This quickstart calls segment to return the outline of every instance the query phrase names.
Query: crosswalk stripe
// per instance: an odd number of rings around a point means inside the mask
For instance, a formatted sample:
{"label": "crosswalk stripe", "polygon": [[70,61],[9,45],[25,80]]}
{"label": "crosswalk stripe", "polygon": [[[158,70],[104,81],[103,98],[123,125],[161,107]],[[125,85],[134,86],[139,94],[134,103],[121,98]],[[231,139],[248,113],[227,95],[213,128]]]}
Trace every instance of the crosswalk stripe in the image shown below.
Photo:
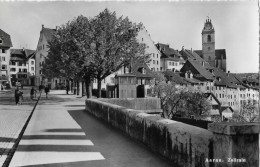
{"label": "crosswalk stripe", "polygon": [[21,140],[19,144],[20,145],[84,145],[93,146],[94,144],[89,140],[54,140],[50,139],[52,140],[45,139],[47,140],[43,139],[37,139],[33,140]]}

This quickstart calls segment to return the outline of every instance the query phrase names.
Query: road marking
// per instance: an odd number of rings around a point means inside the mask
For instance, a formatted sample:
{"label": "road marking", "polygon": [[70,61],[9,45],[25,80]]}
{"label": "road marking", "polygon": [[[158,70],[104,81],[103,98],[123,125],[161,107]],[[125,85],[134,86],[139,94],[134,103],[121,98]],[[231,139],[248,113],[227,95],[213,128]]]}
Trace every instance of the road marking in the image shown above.
{"label": "road marking", "polygon": [[[35,133],[28,133],[31,135],[51,135],[49,136],[54,135],[64,135],[79,136],[85,136],[85,133],[83,132],[37,132]],[[23,135],[28,135],[26,133]]]}
{"label": "road marking", "polygon": [[82,145],[93,146],[94,144],[89,140],[51,140],[45,139],[47,140],[41,139],[30,140],[32,139],[28,140],[21,140],[19,144],[20,145]]}
{"label": "road marking", "polygon": [[66,163],[73,162],[86,161],[101,160],[105,160],[105,159],[100,152],[65,152],[67,153],[61,152],[22,152],[18,151],[20,152],[15,152],[15,154],[13,160],[9,166],[11,167],[16,166],[23,166],[47,164],[58,163]]}

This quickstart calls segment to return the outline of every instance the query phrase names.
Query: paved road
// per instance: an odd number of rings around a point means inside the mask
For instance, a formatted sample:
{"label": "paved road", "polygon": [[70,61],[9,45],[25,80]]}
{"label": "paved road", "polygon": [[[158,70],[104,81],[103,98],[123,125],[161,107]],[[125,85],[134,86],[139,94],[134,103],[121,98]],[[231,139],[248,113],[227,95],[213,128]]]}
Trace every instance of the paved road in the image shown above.
{"label": "paved road", "polygon": [[0,92],[0,166],[2,166],[6,161],[12,151],[15,144],[22,129],[32,110],[36,101],[30,99],[29,93],[30,91],[30,87],[26,87],[23,89],[24,95],[24,103],[21,105],[15,105],[14,94],[14,88],[8,91]]}
{"label": "paved road", "polygon": [[87,113],[84,109],[84,99],[75,97],[74,95],[64,95],[65,91],[55,92],[53,91],[48,98],[42,97],[36,108],[29,124],[22,138],[11,162],[9,166],[42,166],[46,167],[53,166],[72,167],[70,166],[91,167],[159,167],[157,166],[164,167],[171,166],[168,162],[157,155],[149,151],[145,146],[130,139],[120,132],[107,126],[107,124],[101,122]]}

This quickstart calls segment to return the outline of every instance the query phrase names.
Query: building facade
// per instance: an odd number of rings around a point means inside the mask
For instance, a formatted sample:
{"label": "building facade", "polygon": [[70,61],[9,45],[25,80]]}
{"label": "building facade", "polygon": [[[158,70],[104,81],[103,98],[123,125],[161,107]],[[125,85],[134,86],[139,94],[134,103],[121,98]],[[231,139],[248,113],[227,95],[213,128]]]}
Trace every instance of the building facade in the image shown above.
{"label": "building facade", "polygon": [[20,82],[21,84],[26,85],[34,86],[35,82],[35,52],[34,50],[24,49],[11,49],[10,68],[11,80],[12,86],[16,86],[16,82]]}
{"label": "building facade", "polygon": [[36,76],[35,83],[36,86],[43,85],[47,85],[51,87],[52,89],[56,88],[65,87],[65,84],[66,80],[61,78],[57,78],[47,79],[43,77],[42,73],[42,69],[43,65],[45,62],[45,58],[47,57],[49,48],[48,47],[48,41],[50,41],[57,30],[57,26],[56,29],[45,28],[43,24],[40,32],[40,36],[38,42],[35,57],[35,69],[36,67],[35,76]]}
{"label": "building facade", "polygon": [[9,84],[11,86],[10,68],[9,64],[10,58],[10,48],[12,47],[12,43],[10,35],[5,32],[4,31],[0,29],[0,90],[6,89],[5,88],[6,84]]}

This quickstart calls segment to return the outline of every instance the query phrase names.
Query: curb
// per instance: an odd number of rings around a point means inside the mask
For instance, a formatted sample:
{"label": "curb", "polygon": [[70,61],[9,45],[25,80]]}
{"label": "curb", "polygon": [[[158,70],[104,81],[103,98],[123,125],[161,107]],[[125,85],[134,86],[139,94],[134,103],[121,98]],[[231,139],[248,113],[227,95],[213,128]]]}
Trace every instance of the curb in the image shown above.
{"label": "curb", "polygon": [[30,114],[20,132],[17,139],[16,140],[16,141],[11,150],[7,153],[7,157],[2,166],[3,167],[8,167],[11,161],[16,150],[23,135],[29,123],[31,118],[38,103],[41,97],[42,91],[41,91],[39,96]]}

